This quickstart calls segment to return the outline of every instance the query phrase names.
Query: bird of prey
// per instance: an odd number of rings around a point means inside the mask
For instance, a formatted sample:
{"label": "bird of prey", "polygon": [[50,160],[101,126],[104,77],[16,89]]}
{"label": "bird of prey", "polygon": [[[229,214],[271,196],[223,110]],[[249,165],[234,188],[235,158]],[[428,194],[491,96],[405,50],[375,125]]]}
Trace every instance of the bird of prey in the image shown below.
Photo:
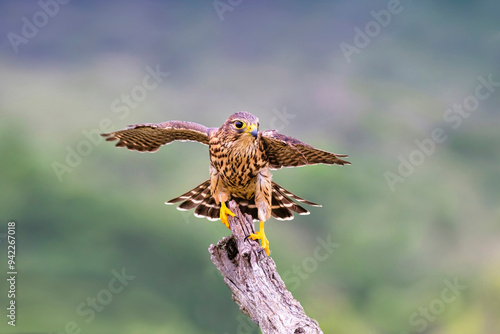
{"label": "bird of prey", "polygon": [[349,164],[349,162],[341,159],[348,155],[336,154],[317,149],[296,139],[279,133],[275,130],[259,131],[259,119],[248,112],[238,112],[231,115],[220,128],[209,128],[199,124],[183,121],[170,121],[156,124],[150,123],[133,125],[124,130],[103,134],[107,141],[118,141],[116,146],[144,152],[155,152],[163,145],[176,141],[195,141],[209,146],[210,159],[210,178],[186,193],[165,203],[168,204],[183,202],[178,206],[178,210],[189,210],[195,208],[195,216],[215,220],[219,219],[229,228],[227,215],[235,216],[227,207],[226,202],[232,199],[236,200],[242,212],[247,213],[255,220],[260,221],[260,230],[249,235],[254,240],[261,240],[261,246],[269,256],[269,242],[264,231],[264,223],[272,216],[280,220],[293,220],[293,212],[303,215],[310,212],[296,202],[316,206],[320,206],[294,194],[272,181],[270,170],[285,167],[295,167],[318,164],[339,165]]}

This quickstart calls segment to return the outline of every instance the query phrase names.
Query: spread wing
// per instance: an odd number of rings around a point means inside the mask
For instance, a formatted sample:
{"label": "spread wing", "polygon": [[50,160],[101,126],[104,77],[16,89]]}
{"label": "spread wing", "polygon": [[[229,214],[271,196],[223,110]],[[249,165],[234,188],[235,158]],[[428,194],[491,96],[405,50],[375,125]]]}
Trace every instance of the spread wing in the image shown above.
{"label": "spread wing", "polygon": [[317,149],[295,138],[283,135],[274,130],[269,130],[261,133],[261,137],[263,141],[269,161],[270,168],[275,169],[279,169],[283,167],[297,167],[307,165],[320,164],[339,164],[337,165],[351,164],[348,161],[340,159],[348,155],[335,154]]}
{"label": "spread wing", "polygon": [[118,140],[117,147],[126,147],[131,150],[135,150],[143,152],[154,152],[158,150],[160,146],[168,144],[174,141],[195,141],[203,144],[208,145],[209,141],[209,134],[212,129],[196,123],[181,121],[169,121],[167,122],[155,124],[151,123],[131,125],[127,129],[105,134],[100,134],[108,141]]}

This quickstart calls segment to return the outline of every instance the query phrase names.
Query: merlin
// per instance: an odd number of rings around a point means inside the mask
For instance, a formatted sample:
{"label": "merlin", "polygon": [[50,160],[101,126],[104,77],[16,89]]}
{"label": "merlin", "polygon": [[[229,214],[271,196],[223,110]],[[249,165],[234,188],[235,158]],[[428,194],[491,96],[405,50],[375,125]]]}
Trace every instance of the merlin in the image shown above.
{"label": "merlin", "polygon": [[183,202],[178,206],[179,210],[195,209],[194,213],[195,217],[204,217],[210,220],[221,220],[229,229],[228,215],[234,216],[225,203],[234,198],[243,213],[247,213],[255,220],[260,222],[260,230],[248,236],[254,240],[261,240],[262,247],[269,256],[269,242],[264,231],[264,223],[272,216],[280,220],[292,220],[294,212],[303,216],[310,212],[297,203],[319,206],[294,194],[272,181],[272,176],[270,170],[285,167],[296,167],[315,164],[340,165],[351,164],[347,161],[340,159],[348,156],[336,154],[317,149],[297,139],[279,133],[275,130],[259,131],[259,119],[248,112],[238,112],[231,115],[220,128],[209,128],[199,124],[185,121],[170,121],[156,124],[150,123],[133,125],[124,130],[103,134],[107,141],[119,140],[115,146],[143,152],[155,152],[163,145],[176,141],[194,141],[208,145],[210,158],[209,179],[182,195],[165,203],[168,204]]}

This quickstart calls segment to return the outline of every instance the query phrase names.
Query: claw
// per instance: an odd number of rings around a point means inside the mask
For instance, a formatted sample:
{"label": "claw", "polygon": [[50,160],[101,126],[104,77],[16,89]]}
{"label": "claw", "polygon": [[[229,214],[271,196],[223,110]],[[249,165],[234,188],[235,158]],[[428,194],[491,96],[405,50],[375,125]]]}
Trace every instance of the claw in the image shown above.
{"label": "claw", "polygon": [[224,201],[221,203],[220,214],[220,218],[223,224],[229,229],[230,229],[228,220],[227,216],[228,214],[234,217],[235,215],[233,212],[228,209]]}
{"label": "claw", "polygon": [[264,221],[261,221],[260,224],[260,230],[256,233],[255,234],[253,233],[248,236],[254,240],[260,240],[262,241],[262,245],[261,246],[266,252],[269,257],[269,242],[265,234],[264,229]]}

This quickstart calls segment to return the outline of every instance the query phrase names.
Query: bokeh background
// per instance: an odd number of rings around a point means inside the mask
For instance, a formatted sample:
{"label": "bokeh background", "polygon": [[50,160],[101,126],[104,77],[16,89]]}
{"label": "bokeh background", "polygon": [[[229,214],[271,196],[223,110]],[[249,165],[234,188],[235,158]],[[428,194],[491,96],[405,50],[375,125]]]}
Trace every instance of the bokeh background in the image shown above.
{"label": "bokeh background", "polygon": [[[289,289],[326,333],[500,333],[500,181],[499,168],[500,42],[499,3],[495,1],[253,1],[61,1],[0,1],[0,267],[1,333],[259,333],[258,327],[241,314],[210,259],[207,248],[229,233],[221,223],[207,221],[163,204],[208,178],[208,148],[195,143],[174,143],[151,155],[116,148],[97,137],[101,129],[118,130],[130,124],[180,119],[219,127],[231,113],[245,109],[260,118],[261,130],[274,128],[328,151],[350,154],[351,167],[316,166],[275,171],[273,179],[298,195],[324,205],[289,222],[269,221],[266,227],[274,260]],[[17,222],[17,327],[6,325],[7,221]],[[483,80],[494,82],[478,90],[483,99],[473,98]],[[147,75],[159,70],[156,81]],[[431,139],[434,132],[441,131],[438,140]]]}

